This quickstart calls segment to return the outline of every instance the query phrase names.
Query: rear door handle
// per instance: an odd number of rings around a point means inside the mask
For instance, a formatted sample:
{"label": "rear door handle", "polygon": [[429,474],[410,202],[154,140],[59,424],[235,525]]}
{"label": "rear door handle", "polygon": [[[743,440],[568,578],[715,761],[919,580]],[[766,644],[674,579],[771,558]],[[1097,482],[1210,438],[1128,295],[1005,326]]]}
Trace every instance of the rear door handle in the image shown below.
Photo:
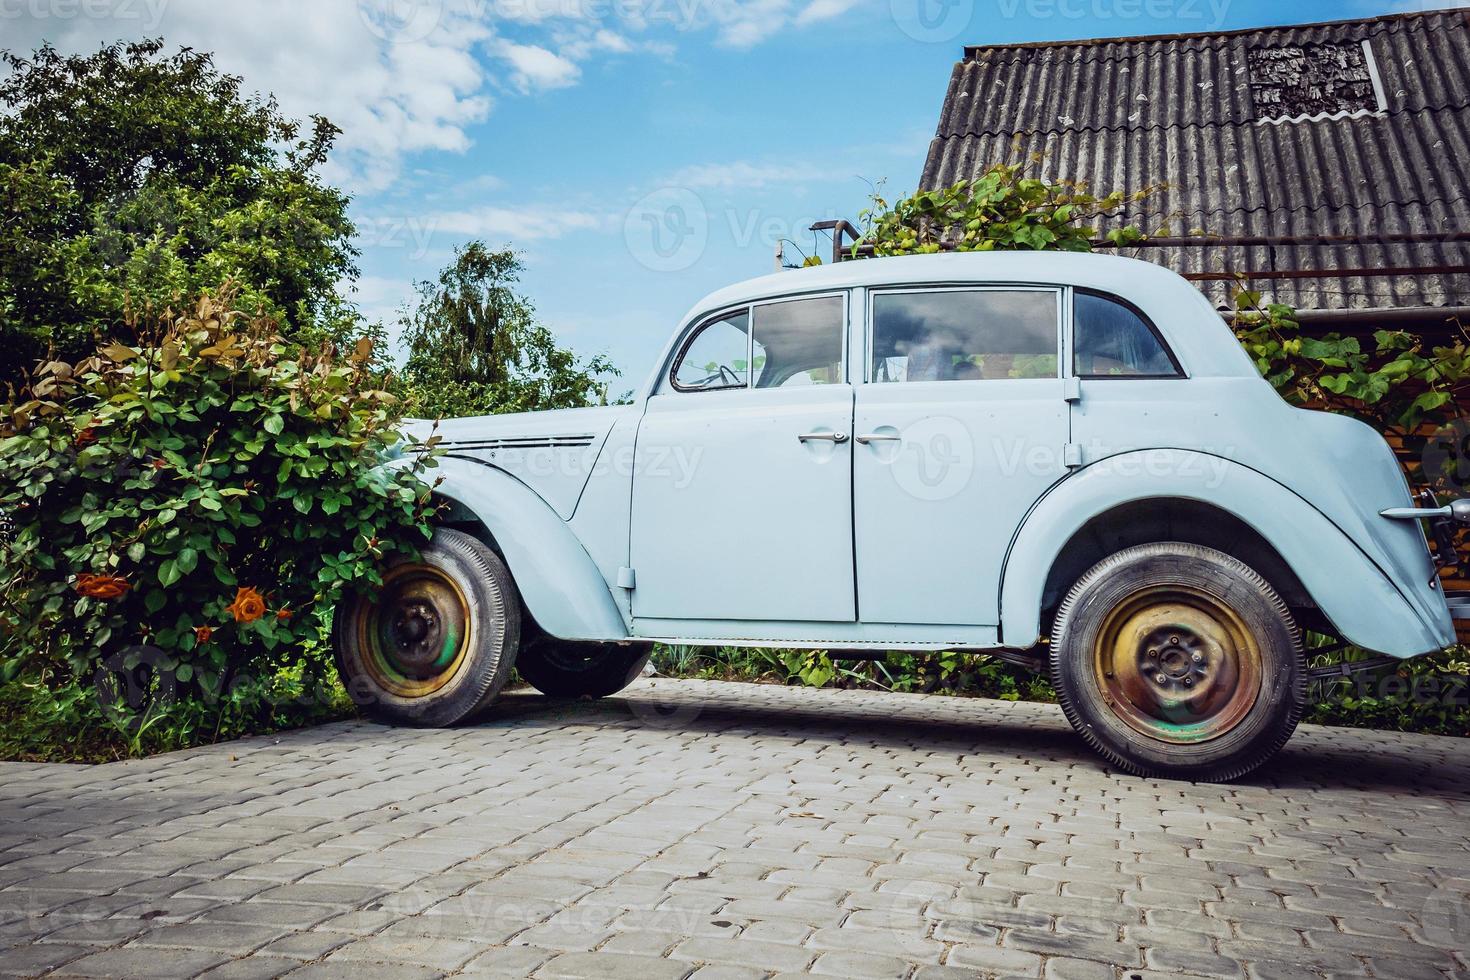
{"label": "rear door handle", "polygon": [[860,444],[865,445],[876,442],[898,442],[902,440],[902,436],[897,434],[869,433],[856,436],[856,441]]}
{"label": "rear door handle", "polygon": [[839,445],[847,442],[849,438],[848,433],[840,432],[822,432],[808,433],[798,436],[799,440],[804,443],[812,441],[828,441]]}

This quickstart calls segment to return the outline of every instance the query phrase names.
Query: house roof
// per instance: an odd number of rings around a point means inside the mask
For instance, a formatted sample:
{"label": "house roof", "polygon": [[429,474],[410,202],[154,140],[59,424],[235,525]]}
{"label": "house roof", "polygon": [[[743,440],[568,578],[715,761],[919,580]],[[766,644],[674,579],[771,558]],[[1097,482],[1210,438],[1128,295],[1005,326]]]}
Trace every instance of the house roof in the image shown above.
{"label": "house roof", "polygon": [[[1353,244],[1186,245],[1125,251],[1194,276],[1255,272],[1252,285],[1305,311],[1470,305],[1470,11],[1446,10],[1322,24],[1220,33],[970,47],[955,68],[921,181],[923,188],[945,187],[1000,162],[1018,162],[1040,152],[1043,176],[1084,182],[1098,193],[1166,185],[1106,226],[1133,224],[1152,234],[1285,239],[1351,238]],[[1198,281],[1217,306],[1228,307],[1232,282]],[[1348,270],[1312,278],[1264,279],[1265,274],[1297,270]],[[1391,269],[1414,270],[1381,278],[1351,271]],[[1385,235],[1429,240],[1383,242]]]}

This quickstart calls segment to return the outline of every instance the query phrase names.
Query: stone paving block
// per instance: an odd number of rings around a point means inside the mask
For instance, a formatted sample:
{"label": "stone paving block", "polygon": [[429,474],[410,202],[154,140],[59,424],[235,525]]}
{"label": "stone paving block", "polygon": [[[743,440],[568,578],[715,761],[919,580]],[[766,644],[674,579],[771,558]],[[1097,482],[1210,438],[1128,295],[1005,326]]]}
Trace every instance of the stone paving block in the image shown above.
{"label": "stone paving block", "polygon": [[575,952],[558,955],[537,969],[534,976],[546,980],[682,980],[694,970],[689,964],[655,957],[615,953],[587,952]]}
{"label": "stone paving block", "polygon": [[301,965],[300,961],[266,956],[252,956],[225,963],[200,975],[199,980],[273,980],[295,970]]}
{"label": "stone paving block", "polygon": [[0,976],[11,977],[24,977],[37,976],[94,952],[97,948],[83,945],[49,944],[34,944],[9,948],[0,946]]}
{"label": "stone paving block", "polygon": [[802,971],[817,954],[816,950],[780,944],[705,937],[694,937],[676,946],[670,955],[677,959],[698,961],[711,964],[741,966],[773,971]]}
{"label": "stone paving block", "polygon": [[219,952],[195,949],[179,950],[166,950],[132,947],[125,947],[100,952],[68,962],[51,976],[70,976],[108,980],[115,978],[155,978],[159,980],[170,980],[193,977],[227,961],[230,957]]}
{"label": "stone paving block", "polygon": [[484,951],[490,944],[463,940],[432,937],[384,935],[359,939],[332,952],[325,962],[405,963],[450,972],[457,970]]}

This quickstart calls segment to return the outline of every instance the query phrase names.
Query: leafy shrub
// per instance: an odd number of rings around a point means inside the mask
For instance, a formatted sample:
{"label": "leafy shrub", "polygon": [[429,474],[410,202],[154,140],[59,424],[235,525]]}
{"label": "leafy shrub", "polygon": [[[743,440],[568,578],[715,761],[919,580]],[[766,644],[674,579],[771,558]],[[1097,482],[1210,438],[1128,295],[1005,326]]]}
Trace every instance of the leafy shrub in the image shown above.
{"label": "leafy shrub", "polygon": [[[962,181],[948,188],[920,192],[892,203],[875,193],[871,207],[859,216],[865,232],[853,248],[854,256],[867,251],[876,256],[937,253],[941,251],[1044,250],[1091,251],[1099,232],[1094,223],[1118,211],[1127,201],[1147,198],[1153,188],[1129,194],[1114,192],[1098,198],[1080,184],[1063,181],[1049,182],[1027,175],[1027,165],[996,164],[977,179]],[[1138,228],[1126,227],[1109,231],[1104,238],[1118,245],[1133,244],[1145,236]]]}
{"label": "leafy shrub", "polygon": [[[419,474],[430,458],[388,472],[373,466],[396,441],[397,401],[372,383],[369,342],[340,359],[329,346],[312,353],[282,342],[275,320],[237,310],[233,286],[184,314],[132,318],[126,328],[138,344],[110,343],[77,363],[44,363],[10,412],[0,444],[0,507],[15,520],[15,537],[0,548],[0,681],[38,681],[54,692],[102,680],[114,707],[134,725],[160,702],[216,702],[304,662],[303,646],[319,642],[325,617],[347,584],[379,582],[378,565],[389,552],[425,539],[432,504]],[[304,660],[313,675],[327,671],[324,657]]]}
{"label": "leafy shrub", "polygon": [[[1384,433],[1399,436],[1412,451],[1422,449],[1425,432],[1438,429],[1465,415],[1470,395],[1470,351],[1463,339],[1437,347],[1416,334],[1402,330],[1375,330],[1372,343],[1366,346],[1358,338],[1333,332],[1303,336],[1297,312],[1288,305],[1266,302],[1258,291],[1242,290],[1236,297],[1235,333],[1263,375],[1288,402],[1355,416]],[[1441,474],[1426,474],[1432,481]]]}

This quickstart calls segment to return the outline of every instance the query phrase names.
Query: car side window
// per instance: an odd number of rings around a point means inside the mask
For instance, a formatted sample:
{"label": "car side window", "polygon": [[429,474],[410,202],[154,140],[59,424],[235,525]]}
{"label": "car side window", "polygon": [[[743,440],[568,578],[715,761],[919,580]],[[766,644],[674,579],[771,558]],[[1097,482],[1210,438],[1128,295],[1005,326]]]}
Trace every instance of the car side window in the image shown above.
{"label": "car side window", "polygon": [[747,387],[749,378],[749,311],[742,310],[708,322],[699,328],[685,346],[672,375],[673,386],[680,391],[706,391]]}
{"label": "car side window", "polygon": [[843,378],[844,302],[841,296],[828,296],[764,304],[754,307],[753,368],[756,388],[841,383]]}
{"label": "car side window", "polygon": [[873,300],[873,335],[872,382],[906,382],[1057,378],[1059,365],[1058,338],[1059,293],[1047,290],[947,290],[927,292],[876,293]]}
{"label": "car side window", "polygon": [[1159,378],[1182,377],[1181,370],[1155,329],[1133,308],[1115,299],[1103,295],[1079,291],[1074,294],[1074,371],[1081,378],[1140,377]]}

